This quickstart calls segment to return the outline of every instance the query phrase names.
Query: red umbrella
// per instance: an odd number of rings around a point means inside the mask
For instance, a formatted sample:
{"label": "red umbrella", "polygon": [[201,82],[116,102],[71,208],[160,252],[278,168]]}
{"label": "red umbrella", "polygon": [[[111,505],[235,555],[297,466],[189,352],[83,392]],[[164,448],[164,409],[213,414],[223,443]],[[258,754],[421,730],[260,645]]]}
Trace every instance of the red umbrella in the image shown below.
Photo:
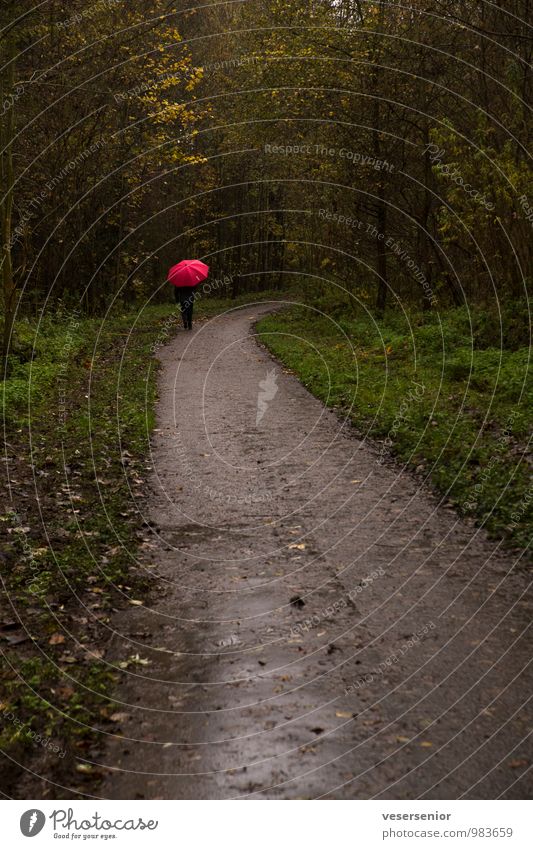
{"label": "red umbrella", "polygon": [[209,266],[198,260],[184,260],[171,268],[168,273],[167,280],[173,285],[177,287],[193,287],[203,280],[207,278],[209,271]]}

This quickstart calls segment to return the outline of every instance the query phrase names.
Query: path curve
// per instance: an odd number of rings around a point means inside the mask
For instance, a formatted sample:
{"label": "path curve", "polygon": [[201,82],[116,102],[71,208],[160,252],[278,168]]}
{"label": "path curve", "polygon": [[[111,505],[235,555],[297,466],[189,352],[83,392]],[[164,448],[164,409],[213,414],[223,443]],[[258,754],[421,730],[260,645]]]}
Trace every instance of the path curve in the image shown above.
{"label": "path curve", "polygon": [[191,333],[181,332],[161,352],[158,421],[153,441],[150,517],[155,526],[144,562],[154,579],[153,608],[132,608],[117,615],[110,658],[138,655],[149,665],[128,667],[120,684],[120,734],[112,738],[98,763],[107,773],[100,795],[105,798],[193,799],[250,798],[526,798],[531,792],[526,771],[531,761],[527,700],[531,690],[527,628],[531,619],[524,576],[515,572],[512,559],[474,528],[466,525],[399,466],[379,464],[379,452],[324,406],[257,344],[253,323],[274,307],[262,303],[203,322]]}

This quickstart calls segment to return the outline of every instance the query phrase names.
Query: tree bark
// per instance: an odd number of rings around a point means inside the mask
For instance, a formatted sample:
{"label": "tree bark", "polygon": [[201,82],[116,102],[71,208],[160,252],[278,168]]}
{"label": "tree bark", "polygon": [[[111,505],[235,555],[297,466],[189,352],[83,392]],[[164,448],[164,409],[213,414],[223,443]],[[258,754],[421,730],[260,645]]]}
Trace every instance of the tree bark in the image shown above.
{"label": "tree bark", "polygon": [[[13,143],[15,124],[15,101],[13,97],[13,101],[0,127],[1,193],[1,232],[2,236],[1,255],[2,281],[4,316],[2,351],[3,367],[3,375],[7,374],[8,356],[12,335],[15,315],[16,293],[13,271],[12,252],[12,220],[14,189]],[[2,85],[2,95],[0,102],[4,102],[6,96],[13,95],[15,80],[15,46],[14,33],[12,30],[7,37],[7,51],[6,85]]]}

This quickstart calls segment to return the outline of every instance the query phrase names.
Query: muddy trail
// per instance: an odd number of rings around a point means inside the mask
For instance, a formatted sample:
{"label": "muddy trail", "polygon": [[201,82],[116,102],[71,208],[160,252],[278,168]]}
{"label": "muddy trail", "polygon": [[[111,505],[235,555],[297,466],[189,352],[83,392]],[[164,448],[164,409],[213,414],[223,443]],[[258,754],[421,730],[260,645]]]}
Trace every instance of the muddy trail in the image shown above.
{"label": "muddy trail", "polygon": [[380,464],[378,447],[360,439],[351,425],[327,409],[258,345],[253,323],[273,306],[260,305],[228,313],[182,333],[162,350],[157,430],[154,434],[149,515],[153,531],[144,561],[155,587],[150,604],[118,613],[108,659],[139,656],[126,670],[119,690],[120,724],[97,763],[106,775],[97,795],[112,799],[331,798],[525,798],[531,792],[528,699],[530,688],[526,576],[515,569],[513,558],[473,526],[466,525],[422,484],[394,463]]}

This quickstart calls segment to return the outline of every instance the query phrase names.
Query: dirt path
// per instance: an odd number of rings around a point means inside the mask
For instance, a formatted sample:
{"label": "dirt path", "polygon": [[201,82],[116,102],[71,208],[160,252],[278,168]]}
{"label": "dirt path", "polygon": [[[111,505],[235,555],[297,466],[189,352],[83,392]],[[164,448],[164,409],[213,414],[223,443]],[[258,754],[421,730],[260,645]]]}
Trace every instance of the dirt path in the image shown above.
{"label": "dirt path", "polygon": [[461,521],[399,467],[379,465],[377,449],[362,441],[256,345],[252,324],[269,306],[258,306],[213,319],[189,334],[182,332],[163,350],[158,429],[154,435],[151,519],[157,526],[146,558],[158,587],[154,609],[134,608],[119,615],[113,652],[118,659],[137,654],[150,665],[130,665],[122,683],[122,737],[112,738],[102,761],[110,770],[100,793],[107,798],[315,798],[459,798],[526,797],[531,750],[528,745],[527,627],[531,618],[525,599],[526,576],[514,572],[512,558],[498,556],[498,545]]}

